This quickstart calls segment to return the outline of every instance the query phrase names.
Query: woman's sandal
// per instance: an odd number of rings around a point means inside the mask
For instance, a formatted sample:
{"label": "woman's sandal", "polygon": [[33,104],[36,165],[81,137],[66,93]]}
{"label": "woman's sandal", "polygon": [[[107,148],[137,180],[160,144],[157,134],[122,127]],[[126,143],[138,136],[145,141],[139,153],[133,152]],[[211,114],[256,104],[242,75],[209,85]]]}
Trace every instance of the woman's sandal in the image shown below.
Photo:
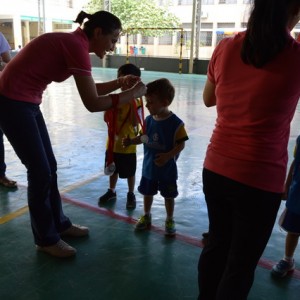
{"label": "woman's sandal", "polygon": [[1,176],[3,177],[0,177],[0,185],[1,185],[8,188],[16,188],[17,186],[17,182],[9,179],[5,176]]}

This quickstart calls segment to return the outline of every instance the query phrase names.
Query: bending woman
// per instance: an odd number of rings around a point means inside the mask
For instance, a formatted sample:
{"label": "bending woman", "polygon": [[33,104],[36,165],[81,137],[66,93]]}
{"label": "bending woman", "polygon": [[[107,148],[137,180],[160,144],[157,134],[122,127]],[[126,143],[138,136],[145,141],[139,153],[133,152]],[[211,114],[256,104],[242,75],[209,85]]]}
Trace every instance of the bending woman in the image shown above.
{"label": "bending woman", "polygon": [[[75,21],[83,26],[70,33],[46,33],[36,38],[26,45],[6,67],[3,72],[0,81],[0,128],[4,132],[19,158],[27,169],[28,179],[28,202],[32,228],[34,239],[37,249],[58,257],[67,257],[75,254],[76,250],[61,239],[64,235],[74,237],[87,235],[89,231],[87,227],[75,225],[63,214],[61,199],[57,184],[57,165],[45,123],[39,105],[41,104],[43,92],[52,81],[61,82],[73,75],[84,106],[91,112],[103,111],[117,105],[126,103],[145,94],[146,89],[144,84],[134,77],[126,77],[105,83],[95,84],[91,72],[91,66],[89,53],[92,52],[102,59],[108,51],[113,51],[122,29],[120,20],[111,13],[104,11],[99,11],[91,15],[84,12],[80,13]],[[137,81],[133,87],[113,97],[107,94],[121,87],[122,83],[127,80]]]}

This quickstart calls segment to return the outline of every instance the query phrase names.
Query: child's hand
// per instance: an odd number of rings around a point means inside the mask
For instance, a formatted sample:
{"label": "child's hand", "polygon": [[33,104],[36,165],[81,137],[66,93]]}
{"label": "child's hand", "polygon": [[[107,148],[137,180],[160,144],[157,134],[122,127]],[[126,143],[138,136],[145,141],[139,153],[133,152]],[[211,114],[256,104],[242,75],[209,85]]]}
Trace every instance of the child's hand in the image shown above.
{"label": "child's hand", "polygon": [[154,161],[155,165],[158,165],[156,166],[161,167],[167,163],[169,159],[169,157],[167,153],[160,153],[156,154],[156,157]]}
{"label": "child's hand", "polygon": [[128,137],[122,138],[122,144],[123,148],[125,148],[129,146],[130,144],[131,146],[131,140],[129,136],[129,135],[126,136]]}

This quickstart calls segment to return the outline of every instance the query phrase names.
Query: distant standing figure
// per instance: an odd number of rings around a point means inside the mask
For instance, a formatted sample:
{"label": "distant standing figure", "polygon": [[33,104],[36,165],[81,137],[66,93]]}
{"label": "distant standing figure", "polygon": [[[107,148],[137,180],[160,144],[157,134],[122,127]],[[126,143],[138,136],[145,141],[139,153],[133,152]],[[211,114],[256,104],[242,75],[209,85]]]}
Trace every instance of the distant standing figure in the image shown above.
{"label": "distant standing figure", "polygon": [[[5,153],[4,145],[3,134],[2,130],[0,128],[0,185],[1,185],[8,188],[16,188],[17,186],[17,182],[7,178],[6,174]],[[10,46],[3,34],[0,31],[0,76],[6,65],[10,62],[11,58],[10,51]]]}
{"label": "distant standing figure", "polygon": [[294,152],[294,159],[291,165],[286,182],[285,192],[283,199],[287,199],[286,207],[279,220],[280,227],[287,232],[285,243],[285,254],[283,258],[272,268],[272,274],[279,277],[284,277],[295,269],[294,253],[298,244],[300,233],[300,134],[297,138],[296,144]]}

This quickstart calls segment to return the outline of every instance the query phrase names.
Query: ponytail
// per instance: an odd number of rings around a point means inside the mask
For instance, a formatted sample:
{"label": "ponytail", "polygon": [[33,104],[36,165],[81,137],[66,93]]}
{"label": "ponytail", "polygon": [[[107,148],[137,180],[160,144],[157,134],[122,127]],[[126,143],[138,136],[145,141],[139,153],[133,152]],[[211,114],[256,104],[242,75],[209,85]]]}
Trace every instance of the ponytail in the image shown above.
{"label": "ponytail", "polygon": [[78,15],[75,21],[72,22],[77,23],[79,23],[81,27],[81,24],[82,26],[84,20],[86,19],[90,19],[91,18],[91,14],[89,14],[83,11],[81,11]]}

